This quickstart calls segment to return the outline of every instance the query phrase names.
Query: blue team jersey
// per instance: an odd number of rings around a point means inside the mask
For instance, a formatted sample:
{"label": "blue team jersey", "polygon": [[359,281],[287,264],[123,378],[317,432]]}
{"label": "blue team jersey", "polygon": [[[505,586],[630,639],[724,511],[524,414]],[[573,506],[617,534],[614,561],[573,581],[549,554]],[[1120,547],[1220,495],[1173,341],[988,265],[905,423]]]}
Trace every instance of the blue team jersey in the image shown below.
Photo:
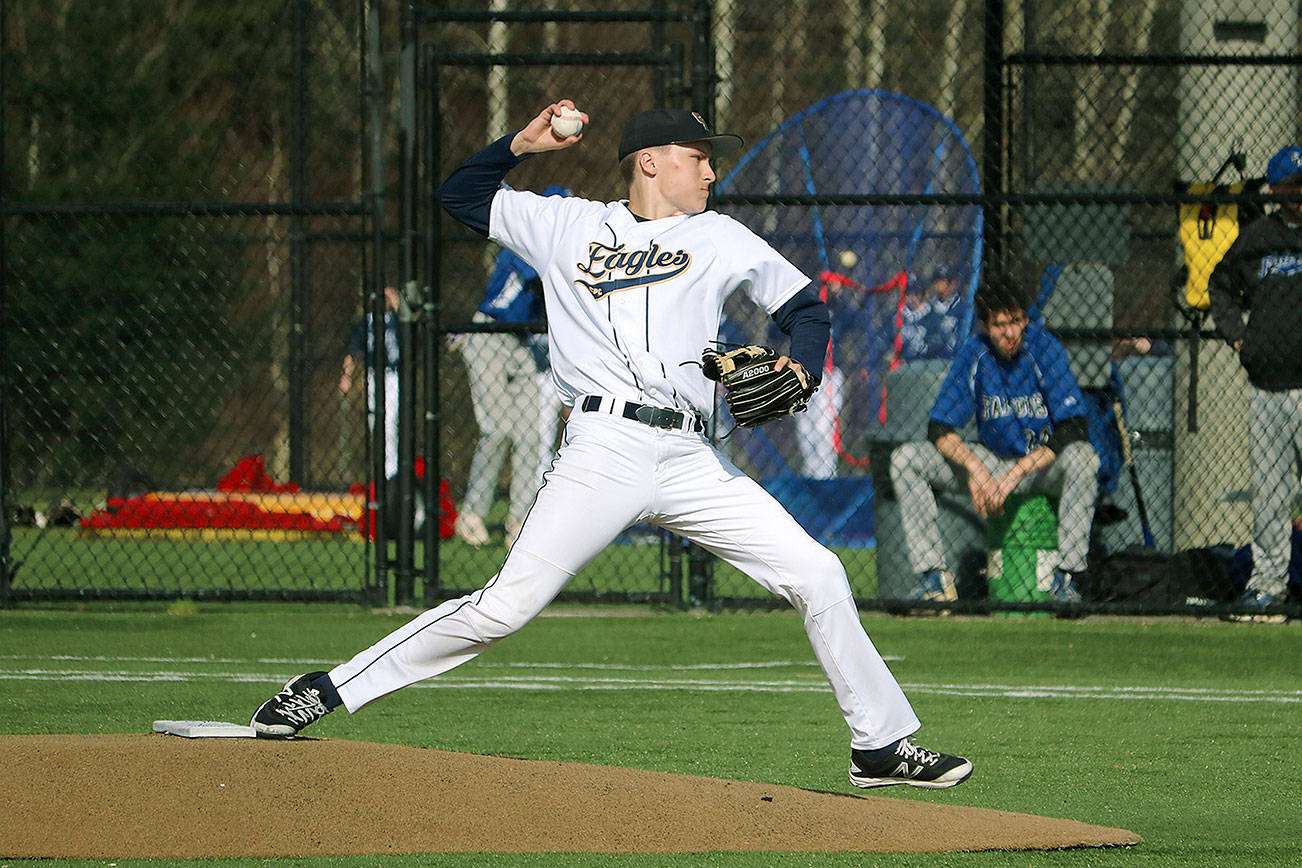
{"label": "blue team jersey", "polygon": [[984,334],[975,335],[961,345],[929,415],[932,420],[960,430],[975,414],[979,441],[1000,457],[1018,457],[1048,443],[1057,422],[1086,415],[1084,397],[1072,372],[1066,352],[1058,340],[1038,326],[1028,324],[1021,353],[1013,360],[1004,360],[995,353]]}
{"label": "blue team jersey", "polygon": [[956,292],[945,301],[934,299],[930,303],[932,321],[929,325],[928,331],[933,336],[931,350],[935,353],[934,358],[952,358],[958,348],[968,336],[968,330],[971,304],[960,294]]}
{"label": "blue team jersey", "polygon": [[935,319],[930,302],[924,302],[917,308],[906,306],[901,309],[899,334],[901,341],[900,357],[904,362],[942,357],[935,353],[931,333],[931,326]]}
{"label": "blue team jersey", "polygon": [[536,270],[510,250],[503,249],[498,256],[487,286],[484,298],[478,310],[498,322],[528,322],[541,319],[541,300],[528,285],[540,278]]}

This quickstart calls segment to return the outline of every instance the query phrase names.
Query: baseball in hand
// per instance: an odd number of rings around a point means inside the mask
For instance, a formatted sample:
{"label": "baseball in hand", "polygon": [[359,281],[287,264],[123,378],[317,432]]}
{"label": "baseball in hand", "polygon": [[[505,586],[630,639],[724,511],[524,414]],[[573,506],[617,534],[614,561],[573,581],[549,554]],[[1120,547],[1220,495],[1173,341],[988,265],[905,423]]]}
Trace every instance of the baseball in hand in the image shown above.
{"label": "baseball in hand", "polygon": [[853,268],[858,262],[858,255],[851,250],[845,250],[840,253],[839,258],[840,265],[845,269]]}
{"label": "baseball in hand", "polygon": [[562,106],[552,117],[550,123],[552,131],[560,138],[567,138],[579,134],[583,128],[582,114],[577,110]]}

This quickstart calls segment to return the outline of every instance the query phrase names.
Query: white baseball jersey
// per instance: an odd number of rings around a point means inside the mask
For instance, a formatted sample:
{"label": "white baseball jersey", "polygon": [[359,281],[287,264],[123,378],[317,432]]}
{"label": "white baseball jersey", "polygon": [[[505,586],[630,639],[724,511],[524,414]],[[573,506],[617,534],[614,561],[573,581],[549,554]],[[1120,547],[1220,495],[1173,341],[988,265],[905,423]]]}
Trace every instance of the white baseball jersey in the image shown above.
{"label": "white baseball jersey", "polygon": [[713,407],[713,385],[696,365],[680,364],[700,360],[702,350],[717,338],[724,300],[739,287],[771,315],[810,281],[763,240],[732,218],[712,211],[648,221],[637,221],[624,202],[600,203],[578,198],[546,197],[527,192],[502,189],[496,194],[491,207],[490,238],[513,250],[537,270],[544,286],[553,374],[564,405],[571,406],[579,395],[597,394],[709,415]]}

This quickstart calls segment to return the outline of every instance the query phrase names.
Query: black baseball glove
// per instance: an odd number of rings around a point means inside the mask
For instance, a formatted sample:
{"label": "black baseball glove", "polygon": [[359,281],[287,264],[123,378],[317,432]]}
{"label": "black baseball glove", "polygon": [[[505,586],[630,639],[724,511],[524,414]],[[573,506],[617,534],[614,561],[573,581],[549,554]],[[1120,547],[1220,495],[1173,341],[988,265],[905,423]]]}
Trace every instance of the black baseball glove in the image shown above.
{"label": "black baseball glove", "polygon": [[721,383],[726,391],[726,402],[738,427],[750,428],[803,411],[813,390],[802,385],[796,372],[789,365],[779,369],[775,366],[781,356],[769,346],[748,345],[723,353],[708,347],[702,353],[702,369],[707,378]]}

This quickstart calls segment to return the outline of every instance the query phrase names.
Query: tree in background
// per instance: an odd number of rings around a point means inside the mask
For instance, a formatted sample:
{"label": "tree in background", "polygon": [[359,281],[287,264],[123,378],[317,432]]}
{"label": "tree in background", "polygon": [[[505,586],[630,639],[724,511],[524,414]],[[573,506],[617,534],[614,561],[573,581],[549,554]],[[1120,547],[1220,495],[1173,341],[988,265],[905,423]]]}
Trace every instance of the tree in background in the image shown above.
{"label": "tree in background", "polygon": [[[187,215],[170,208],[122,208],[129,203],[271,202],[288,200],[294,0],[278,3],[133,0],[111,4],[67,0],[53,4],[11,0],[6,18],[4,164],[7,200],[18,207],[94,202],[98,205],[9,218],[5,228],[10,447],[16,485],[100,482],[117,465],[141,466],[160,482],[182,485],[208,484],[243,452],[269,450],[283,427],[289,248],[287,218]],[[356,41],[346,32],[356,4],[311,2],[305,25],[322,39],[315,59],[356,66]],[[314,184],[332,192],[356,189],[357,162],[339,164],[356,135],[324,135],[327,164],[310,173]],[[331,105],[312,118],[333,124],[358,118]]]}

